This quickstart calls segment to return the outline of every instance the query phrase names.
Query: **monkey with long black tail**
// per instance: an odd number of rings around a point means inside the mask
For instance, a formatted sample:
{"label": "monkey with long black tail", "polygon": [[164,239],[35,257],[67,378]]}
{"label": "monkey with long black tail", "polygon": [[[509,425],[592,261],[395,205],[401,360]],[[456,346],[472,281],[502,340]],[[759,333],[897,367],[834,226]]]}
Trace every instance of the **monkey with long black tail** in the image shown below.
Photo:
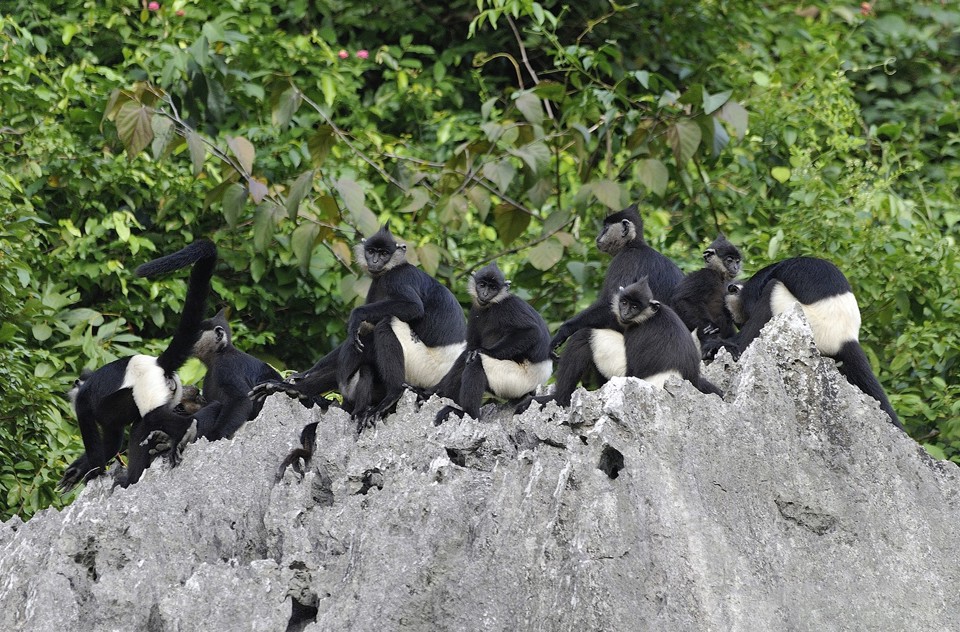
{"label": "monkey with long black tail", "polygon": [[467,327],[467,348],[437,388],[437,395],[452,398],[458,407],[446,406],[437,413],[434,424],[440,424],[451,414],[461,416],[465,413],[478,419],[483,396],[486,391],[501,399],[514,400],[524,397],[548,380],[552,372],[552,361],[550,357],[550,338],[547,326],[541,315],[525,301],[509,291],[509,283],[494,262],[471,275],[467,289],[473,300]]}
{"label": "monkey with long black tail", "polygon": [[728,338],[734,335],[737,330],[733,319],[725,303],[729,283],[739,275],[742,264],[742,256],[738,248],[727,239],[721,232],[703,253],[704,267],[685,276],[673,291],[669,304],[692,333],[701,341],[711,338]]}
{"label": "monkey with long black tail", "polygon": [[796,257],[777,262],[760,270],[743,284],[733,283],[728,285],[727,305],[732,315],[741,325],[740,331],[730,338],[705,341],[702,346],[704,358],[712,357],[722,348],[727,348],[736,359],[759,334],[764,325],[774,316],[782,313],[798,302],[811,326],[816,347],[823,354],[837,361],[839,370],[849,382],[879,402],[881,408],[899,429],[903,427],[870,365],[869,361],[858,340],[861,321],[861,314],[850,284],[838,267],[829,261],[812,257]]}
{"label": "monkey with long black tail", "polygon": [[215,244],[207,240],[197,240],[182,250],[144,264],[136,270],[139,277],[153,277],[193,265],[181,320],[168,347],[158,356],[136,355],[116,360],[89,374],[77,388],[73,401],[84,445],[85,452],[66,469],[58,485],[59,489],[66,491],[103,473],[109,460],[120,450],[126,427],[131,426],[128,442],[128,460],[126,472],[117,479],[118,484],[125,486],[138,481],[149,460],[149,448],[144,441],[151,430],[160,430],[172,436],[184,436],[188,431],[192,419],[177,414],[174,409],[180,401],[182,388],[177,372],[190,356],[198,336],[217,255]]}

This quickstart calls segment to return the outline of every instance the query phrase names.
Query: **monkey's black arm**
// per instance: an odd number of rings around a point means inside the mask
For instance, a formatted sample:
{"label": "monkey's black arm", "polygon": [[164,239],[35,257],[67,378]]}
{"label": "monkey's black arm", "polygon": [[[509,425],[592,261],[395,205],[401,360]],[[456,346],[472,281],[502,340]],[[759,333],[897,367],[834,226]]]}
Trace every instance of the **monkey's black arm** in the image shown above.
{"label": "monkey's black arm", "polygon": [[622,328],[617,322],[611,310],[609,301],[596,302],[575,316],[563,323],[551,341],[551,348],[555,349],[561,345],[572,335],[581,329],[587,328],[608,329],[614,329],[622,332]]}
{"label": "monkey's black arm", "polygon": [[395,317],[406,322],[414,321],[424,316],[424,305],[419,296],[413,291],[397,297],[363,305],[356,308],[351,312],[348,324],[348,338],[353,339],[356,335],[361,322],[367,322],[375,325],[387,318]]}
{"label": "monkey's black arm", "polygon": [[255,385],[247,395],[253,400],[261,402],[274,393],[283,392],[292,397],[298,398],[303,405],[308,408],[312,407],[316,399],[329,392],[336,390],[338,386],[337,377],[337,370],[340,351],[343,345],[341,344],[322,358],[310,369],[304,372],[294,374],[282,381],[271,380]]}
{"label": "monkey's black arm", "polygon": [[494,344],[482,350],[485,354],[496,359],[507,360],[513,360],[521,357],[527,358],[530,350],[537,342],[537,331],[535,327],[527,327],[513,329],[501,338]]}
{"label": "monkey's black arm", "polygon": [[219,414],[211,425],[198,424],[198,437],[204,437],[211,441],[223,438],[229,438],[247,421],[253,408],[253,402],[244,393],[233,397],[223,404]]}

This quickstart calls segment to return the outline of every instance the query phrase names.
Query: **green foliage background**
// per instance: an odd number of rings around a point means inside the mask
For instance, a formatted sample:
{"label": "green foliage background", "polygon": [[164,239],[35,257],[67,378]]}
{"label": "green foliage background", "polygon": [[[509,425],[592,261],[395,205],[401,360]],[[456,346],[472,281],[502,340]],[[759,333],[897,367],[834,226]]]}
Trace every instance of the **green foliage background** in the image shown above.
{"label": "green foliage background", "polygon": [[[60,472],[83,447],[63,395],[80,371],[128,354],[162,350],[184,299],[184,278],[150,282],[132,276],[132,267],[203,235],[215,239],[222,254],[214,287],[218,303],[231,306],[237,344],[285,369],[305,369],[341,339],[346,314],[366,291],[349,246],[384,221],[409,244],[412,257],[466,300],[465,274],[494,258],[553,326],[593,300],[606,262],[591,244],[600,218],[635,201],[641,205],[648,241],[692,271],[704,246],[722,229],[745,250],[748,273],[774,260],[805,253],[830,258],[850,276],[864,313],[862,341],[910,434],[935,456],[960,462],[957,260],[960,117],[955,80],[960,49],[960,8],[936,0],[797,4],[663,0],[632,4],[511,0],[354,3],[172,0],[155,10],[136,2],[7,2],[0,17],[0,380],[0,492],[5,500],[2,519],[69,502],[52,491]],[[182,372],[187,381],[198,380],[203,370],[194,361]]]}

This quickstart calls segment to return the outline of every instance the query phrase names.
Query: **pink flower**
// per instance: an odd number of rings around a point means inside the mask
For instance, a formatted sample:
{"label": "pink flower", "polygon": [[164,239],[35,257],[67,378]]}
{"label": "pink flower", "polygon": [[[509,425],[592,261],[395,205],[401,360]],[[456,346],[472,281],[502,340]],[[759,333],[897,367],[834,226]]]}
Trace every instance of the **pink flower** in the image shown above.
{"label": "pink flower", "polygon": [[349,57],[349,53],[346,50],[342,49],[338,52],[338,57],[341,59],[346,59]]}
{"label": "pink flower", "polygon": [[178,17],[182,17],[185,15],[185,11],[182,9],[178,9],[175,13]]}
{"label": "pink flower", "polygon": [[148,10],[153,11],[157,11],[161,8],[159,2],[153,1],[151,1],[147,6]]}
{"label": "pink flower", "polygon": [[873,8],[871,2],[862,2],[860,5],[860,13],[864,16],[869,16],[873,14]]}
{"label": "pink flower", "polygon": [[361,59],[366,59],[369,57],[369,53],[366,49],[362,49],[357,51],[356,56]]}

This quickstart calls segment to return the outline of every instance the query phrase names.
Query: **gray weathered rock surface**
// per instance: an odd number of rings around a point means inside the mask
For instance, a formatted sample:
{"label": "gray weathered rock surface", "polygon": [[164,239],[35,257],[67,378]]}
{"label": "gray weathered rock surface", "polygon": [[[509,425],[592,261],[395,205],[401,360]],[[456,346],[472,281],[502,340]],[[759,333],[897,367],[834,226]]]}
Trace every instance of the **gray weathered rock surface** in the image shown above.
{"label": "gray weathered rock surface", "polygon": [[[738,363],[717,361],[707,374],[728,393],[725,400],[701,394],[686,383],[670,382],[662,392],[633,379],[617,379],[596,393],[578,393],[569,412],[552,405],[514,417],[491,408],[485,420],[430,425],[442,403],[434,398],[419,411],[409,397],[385,423],[357,438],[342,410],[319,415],[282,396],[272,396],[259,419],[248,424],[234,440],[191,445],[175,470],[156,464],[135,487],[111,492],[107,481],[92,483],[68,509],[42,512],[25,524],[13,520],[0,527],[0,627],[18,630],[848,630],[959,630],[960,477],[954,464],[937,462],[889,423],[877,404],[846,383],[832,364],[818,355],[798,310],[774,320]],[[320,419],[317,453],[302,482],[292,470],[275,483],[276,466],[296,443],[302,425]]]}

